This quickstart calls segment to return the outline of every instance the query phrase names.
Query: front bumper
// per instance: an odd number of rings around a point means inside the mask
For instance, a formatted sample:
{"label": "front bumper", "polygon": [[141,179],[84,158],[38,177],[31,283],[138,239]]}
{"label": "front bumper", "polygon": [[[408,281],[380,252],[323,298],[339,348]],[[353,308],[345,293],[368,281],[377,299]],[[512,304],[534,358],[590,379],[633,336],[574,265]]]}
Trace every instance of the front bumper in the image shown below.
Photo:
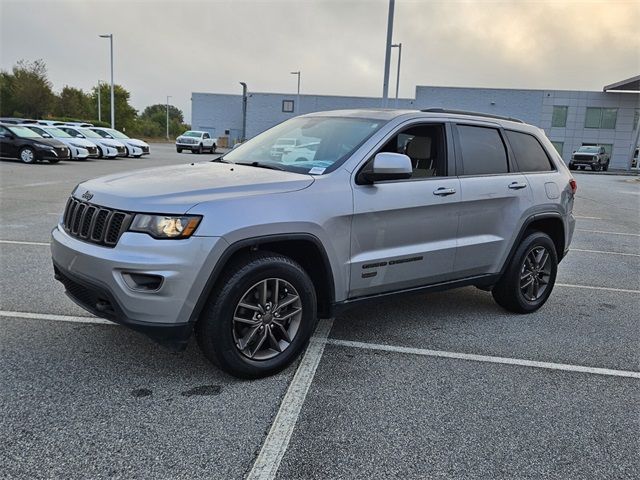
{"label": "front bumper", "polygon": [[599,163],[597,158],[589,159],[573,159],[573,157],[570,161],[570,165],[575,166],[589,166],[596,165]]}
{"label": "front bumper", "polygon": [[[56,227],[52,232],[51,248],[56,278],[64,284],[68,296],[79,305],[97,316],[122,324],[147,335],[159,343],[174,349],[181,349],[185,347],[192,330],[191,318],[196,304],[214,266],[226,247],[226,242],[217,237],[194,237],[184,240],[156,240],[145,234],[125,232],[113,249],[79,240],[67,234],[62,227]],[[125,278],[130,273],[141,275],[152,275],[163,278],[157,290],[149,291],[132,288]]]}
{"label": "front bumper", "polygon": [[39,160],[68,160],[71,158],[70,151],[67,147],[64,151],[60,151],[57,149],[36,149],[36,158]]}

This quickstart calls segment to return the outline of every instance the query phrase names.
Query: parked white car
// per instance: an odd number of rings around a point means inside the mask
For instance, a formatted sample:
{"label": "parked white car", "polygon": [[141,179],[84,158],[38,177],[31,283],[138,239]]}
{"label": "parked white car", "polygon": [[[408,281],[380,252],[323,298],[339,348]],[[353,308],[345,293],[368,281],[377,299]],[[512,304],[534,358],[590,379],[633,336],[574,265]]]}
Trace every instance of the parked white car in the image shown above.
{"label": "parked white car", "polygon": [[290,164],[298,162],[305,162],[314,160],[318,148],[319,142],[310,142],[312,143],[302,144],[295,147],[287,153],[282,154],[281,161],[283,163]]}
{"label": "parked white car", "polygon": [[114,139],[120,141],[125,144],[129,155],[138,158],[143,155],[148,155],[150,152],[149,144],[141,140],[128,137],[126,134],[114,129],[101,127],[90,127],[90,129],[107,139]]}
{"label": "parked white car", "polygon": [[214,154],[217,147],[215,141],[208,132],[200,131],[195,131],[189,130],[177,137],[176,142],[176,149],[179,154],[184,150],[189,150],[193,153],[203,153],[203,151],[208,150]]}
{"label": "parked white car", "polygon": [[103,138],[98,134],[90,129],[79,127],[73,127],[67,125],[58,127],[59,128],[77,139],[84,138],[96,144],[98,148],[98,157],[113,158],[119,156],[126,157],[126,148],[124,144],[118,141]]}
{"label": "parked white car", "polygon": [[84,138],[75,138],[68,133],[56,127],[33,124],[26,124],[25,127],[29,128],[45,138],[53,138],[58,140],[68,146],[71,154],[72,159],[84,160],[90,157],[93,158],[98,158],[98,148],[96,144]]}

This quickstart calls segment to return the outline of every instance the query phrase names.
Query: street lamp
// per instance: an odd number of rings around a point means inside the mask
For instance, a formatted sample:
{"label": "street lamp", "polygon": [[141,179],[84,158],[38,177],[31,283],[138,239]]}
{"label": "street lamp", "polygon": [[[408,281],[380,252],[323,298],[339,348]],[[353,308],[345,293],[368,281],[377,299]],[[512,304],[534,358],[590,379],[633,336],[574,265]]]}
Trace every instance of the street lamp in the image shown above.
{"label": "street lamp", "polygon": [[395,95],[396,103],[396,108],[398,105],[399,91],[400,69],[401,61],[402,43],[397,43],[399,44],[394,44],[390,46],[393,48],[398,48],[398,55],[397,70],[396,91]]}
{"label": "street lamp", "polygon": [[167,95],[166,100],[166,139],[169,140],[169,99],[173,97]]}
{"label": "street lamp", "polygon": [[244,82],[239,82],[243,88],[242,99],[242,131],[241,142],[244,142],[246,138],[246,128],[247,106],[247,84]]}
{"label": "street lamp", "polygon": [[384,72],[382,103],[383,108],[387,108],[388,98],[389,77],[390,69],[391,45],[392,43],[393,32],[394,12],[395,0],[389,0],[387,35]]}
{"label": "street lamp", "polygon": [[115,117],[114,94],[114,84],[113,61],[113,34],[103,34],[98,36],[101,38],[109,38],[110,42],[110,62],[111,84],[110,98],[111,122],[111,129],[115,128]]}
{"label": "street lamp", "polygon": [[297,75],[297,98],[296,103],[297,105],[295,109],[294,108],[295,113],[300,113],[300,87],[301,75],[301,71],[298,71],[294,72],[289,72],[293,75]]}
{"label": "street lamp", "polygon": [[97,96],[98,106],[97,104],[98,121],[101,122],[101,91],[100,93],[101,87],[101,83],[99,79],[98,81]]}

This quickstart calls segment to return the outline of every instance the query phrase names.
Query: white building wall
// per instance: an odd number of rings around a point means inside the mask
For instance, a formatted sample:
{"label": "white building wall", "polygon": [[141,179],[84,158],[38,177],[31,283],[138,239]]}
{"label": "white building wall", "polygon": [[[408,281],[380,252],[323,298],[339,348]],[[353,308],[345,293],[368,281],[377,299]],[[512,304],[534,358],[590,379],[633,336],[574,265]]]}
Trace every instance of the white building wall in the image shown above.
{"label": "white building wall", "polygon": [[[583,143],[613,144],[610,168],[615,169],[628,169],[629,154],[636,134],[633,130],[634,111],[640,110],[640,94],[549,90],[528,90],[417,86],[415,99],[389,99],[390,108],[443,108],[465,110],[514,117],[542,128],[553,142],[563,142],[562,156],[567,164],[573,151],[578,149]],[[247,104],[247,139],[252,137],[276,124],[299,114],[328,110],[359,108],[380,108],[381,98],[316,95],[300,95],[300,105],[296,104],[294,113],[282,112],[282,100],[298,101],[296,94],[258,93],[249,93]],[[207,131],[216,137],[228,135],[231,141],[241,138],[242,118],[242,95],[192,93],[192,128]],[[599,129],[585,128],[586,107],[618,108],[616,129]],[[561,128],[551,127],[554,106],[568,106],[566,126]]]}

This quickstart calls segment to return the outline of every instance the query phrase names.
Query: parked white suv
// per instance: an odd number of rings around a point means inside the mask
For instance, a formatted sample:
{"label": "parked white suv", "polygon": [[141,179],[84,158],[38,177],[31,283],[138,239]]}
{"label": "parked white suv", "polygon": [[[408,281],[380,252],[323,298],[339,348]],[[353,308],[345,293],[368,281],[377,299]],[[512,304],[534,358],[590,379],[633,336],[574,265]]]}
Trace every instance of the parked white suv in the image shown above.
{"label": "parked white suv", "polygon": [[[63,283],[69,296],[90,312],[145,333],[172,348],[184,348],[194,330],[201,349],[210,360],[235,376],[252,378],[275,373],[297,358],[311,337],[318,317],[332,316],[341,309],[394,294],[474,286],[491,292],[496,302],[510,312],[527,313],[538,310],[548,299],[553,288],[559,263],[568,251],[575,225],[573,210],[576,182],[542,130],[513,119],[441,110],[423,111],[395,110],[353,110],[313,113],[288,120],[246,142],[216,160],[127,172],[83,182],[74,189],[59,223],[52,233],[51,247],[56,278]],[[319,143],[313,159],[288,163],[273,159],[269,151],[284,138]]]}
{"label": "parked white suv", "polygon": [[176,150],[179,154],[184,150],[189,150],[193,153],[202,153],[206,150],[214,154],[217,147],[215,141],[208,132],[188,130],[176,138]]}

